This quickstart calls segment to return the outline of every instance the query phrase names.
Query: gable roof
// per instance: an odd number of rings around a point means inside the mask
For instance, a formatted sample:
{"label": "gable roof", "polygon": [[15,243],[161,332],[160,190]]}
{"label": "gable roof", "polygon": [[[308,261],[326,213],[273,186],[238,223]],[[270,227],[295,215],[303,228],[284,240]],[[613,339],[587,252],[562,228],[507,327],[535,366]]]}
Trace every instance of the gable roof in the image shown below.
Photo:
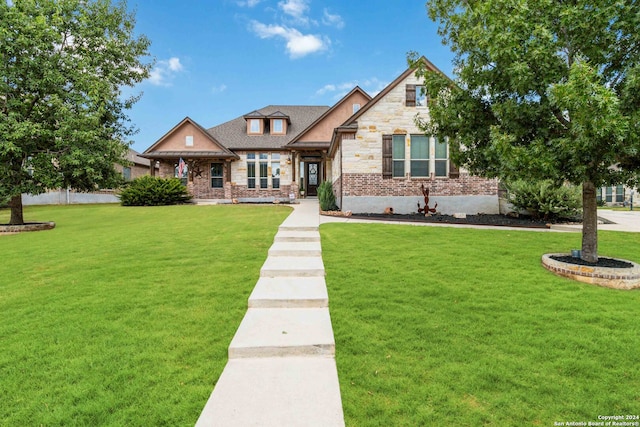
{"label": "gable roof", "polygon": [[[296,145],[300,146],[319,145],[317,144],[305,142],[305,144],[297,141],[304,136],[307,132],[314,128],[314,127],[328,116],[344,102],[355,93],[359,92],[366,97],[369,102],[372,100],[371,96],[358,86],[355,86],[351,91],[344,96],[323,114],[301,132],[287,145],[291,147]],[[317,141],[320,143],[324,143],[325,146],[328,141]]]}
{"label": "gable roof", "polygon": [[[218,141],[223,141],[225,146],[231,150],[277,150],[282,149],[293,140],[304,130],[326,112],[331,107],[325,106],[298,106],[270,105],[207,130],[211,137]],[[260,135],[247,135],[246,117],[252,118],[257,117],[288,117],[289,124],[286,135],[272,135],[268,133]]]}
{"label": "gable roof", "polygon": [[[344,122],[342,125],[335,128],[332,137],[328,152],[329,156],[332,156],[336,149],[339,142],[338,134],[347,133],[353,133],[357,132],[357,120],[365,113],[382,99],[397,86],[409,76],[417,71],[417,66],[411,66],[388,85],[372,99]],[[425,65],[427,70],[440,73],[447,76],[425,57],[423,56],[415,62],[421,62]]]}
{"label": "gable roof", "polygon": [[[347,126],[356,122],[358,118],[376,104],[412,73],[417,72],[417,67],[413,66],[404,71],[403,73],[388,85],[370,101],[342,124]],[[433,71],[445,75],[440,69],[423,56],[415,62],[422,62],[426,66],[427,70]]]}
{"label": "gable roof", "polygon": [[[175,158],[185,156],[207,158],[213,157],[218,158],[240,158],[236,154],[230,151],[210,134],[199,124],[187,116],[164,135],[155,143],[141,154],[140,156],[150,159],[159,158]],[[219,150],[193,151],[164,151],[166,150],[158,151],[156,150],[164,141],[172,135],[172,133],[186,123],[191,124],[201,131],[203,135],[220,148]]]}

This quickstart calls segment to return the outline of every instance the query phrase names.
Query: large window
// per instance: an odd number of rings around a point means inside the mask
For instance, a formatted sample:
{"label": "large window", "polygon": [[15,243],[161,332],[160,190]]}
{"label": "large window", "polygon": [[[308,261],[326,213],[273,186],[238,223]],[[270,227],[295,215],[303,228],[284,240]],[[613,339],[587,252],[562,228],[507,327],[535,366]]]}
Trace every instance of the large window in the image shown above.
{"label": "large window", "polygon": [[429,153],[430,149],[429,144],[429,138],[424,135],[411,135],[411,147],[410,151],[411,157],[411,168],[410,172],[412,177],[429,177]]}
{"label": "large window", "polygon": [[616,192],[615,201],[619,203],[625,202],[624,201],[625,196],[624,193],[624,186],[622,185],[617,185],[616,188]]}
{"label": "large window", "polygon": [[259,153],[259,162],[260,184],[260,189],[264,189],[268,188],[268,153]]}
{"label": "large window", "polygon": [[123,167],[122,176],[123,174],[123,179],[126,181],[130,181],[131,179],[131,168],[129,167]]}
{"label": "large window", "polygon": [[441,141],[435,138],[435,175],[438,177],[446,177],[447,173],[448,145],[446,141]]}
{"label": "large window", "polygon": [[272,188],[276,189],[280,189],[280,153],[271,153],[271,168],[272,184]]}
{"label": "large window", "polygon": [[223,188],[223,163],[211,163],[211,188]]}
{"label": "large window", "polygon": [[605,199],[607,203],[611,203],[613,201],[612,196],[612,188],[613,187],[610,186],[606,187],[606,199]]}
{"label": "large window", "polygon": [[392,143],[393,151],[393,177],[404,177],[405,171],[405,135],[393,135]]}
{"label": "large window", "polygon": [[255,153],[247,153],[247,188],[252,189],[256,189],[256,170]]}

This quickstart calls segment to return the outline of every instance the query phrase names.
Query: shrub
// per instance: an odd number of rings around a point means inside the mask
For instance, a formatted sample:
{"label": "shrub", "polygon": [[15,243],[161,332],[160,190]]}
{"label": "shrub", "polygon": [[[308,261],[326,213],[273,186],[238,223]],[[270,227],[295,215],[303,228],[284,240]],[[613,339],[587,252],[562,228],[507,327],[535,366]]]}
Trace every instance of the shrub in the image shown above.
{"label": "shrub", "polygon": [[319,185],[317,190],[320,207],[321,210],[326,211],[337,210],[336,201],[331,182],[325,181]]}
{"label": "shrub", "polygon": [[176,178],[165,179],[148,176],[143,176],[134,180],[126,187],[120,191],[119,198],[123,206],[150,206],[171,205],[184,203],[190,200],[191,196],[184,185],[182,185],[181,180]]}
{"label": "shrub", "polygon": [[518,209],[529,211],[535,218],[542,218],[546,220],[562,218],[575,218],[582,205],[581,192],[580,187],[569,185],[560,185],[554,184],[552,180],[536,181],[525,181],[519,180],[509,183],[505,183],[508,191],[507,197],[508,201]]}

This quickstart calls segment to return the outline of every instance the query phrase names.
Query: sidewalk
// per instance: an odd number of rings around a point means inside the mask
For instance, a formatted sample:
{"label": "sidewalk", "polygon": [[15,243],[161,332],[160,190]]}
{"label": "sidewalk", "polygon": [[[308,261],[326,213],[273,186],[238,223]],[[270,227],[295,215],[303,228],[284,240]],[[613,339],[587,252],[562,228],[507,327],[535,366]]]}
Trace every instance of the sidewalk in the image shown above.
{"label": "sidewalk", "polygon": [[248,301],[248,310],[229,347],[229,360],[197,422],[196,427],[211,426],[315,426],[322,427],[345,426],[335,358],[335,344],[329,311],[324,267],[321,255],[318,200],[301,200],[281,225],[260,273],[260,277]]}

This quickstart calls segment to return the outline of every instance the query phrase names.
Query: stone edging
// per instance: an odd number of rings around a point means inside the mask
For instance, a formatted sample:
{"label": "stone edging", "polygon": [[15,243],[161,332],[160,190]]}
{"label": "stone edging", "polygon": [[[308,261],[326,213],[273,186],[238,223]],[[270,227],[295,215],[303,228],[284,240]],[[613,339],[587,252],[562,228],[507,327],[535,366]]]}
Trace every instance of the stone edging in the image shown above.
{"label": "stone edging", "polygon": [[320,215],[326,216],[343,217],[351,217],[352,215],[352,211],[348,211],[344,212],[340,211],[324,211],[320,210]]}
{"label": "stone edging", "polygon": [[0,234],[5,233],[15,233],[31,231],[38,231],[49,230],[55,228],[55,222],[42,222],[38,223],[28,223],[21,225],[0,225]]}
{"label": "stone edging", "polygon": [[579,281],[615,289],[629,290],[636,288],[640,288],[640,265],[631,261],[625,260],[621,260],[632,264],[632,268],[618,268],[596,267],[566,263],[552,259],[551,256],[566,256],[570,254],[553,253],[555,254],[546,254],[542,256],[542,265],[550,271],[558,275]]}

